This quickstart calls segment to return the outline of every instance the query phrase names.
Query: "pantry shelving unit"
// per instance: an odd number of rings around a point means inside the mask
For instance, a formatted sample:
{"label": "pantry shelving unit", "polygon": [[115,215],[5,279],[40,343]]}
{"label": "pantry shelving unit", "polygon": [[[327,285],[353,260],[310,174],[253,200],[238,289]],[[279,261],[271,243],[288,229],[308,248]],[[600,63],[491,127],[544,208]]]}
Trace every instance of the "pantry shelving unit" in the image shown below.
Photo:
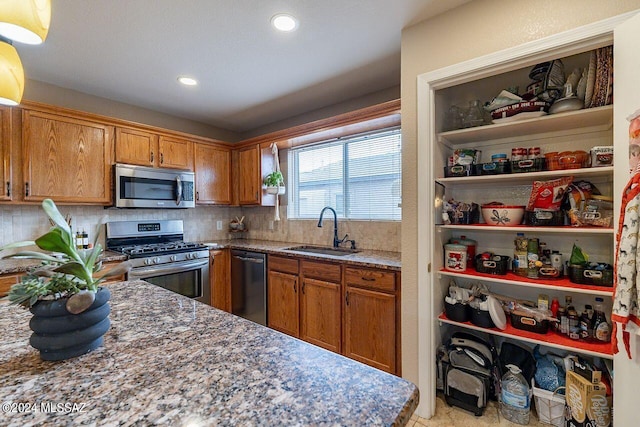
{"label": "pantry shelving unit", "polygon": [[620,166],[601,167],[493,175],[444,177],[444,169],[454,149],[481,149],[481,162],[488,162],[492,154],[509,153],[516,147],[541,147],[542,152],[583,150],[588,152],[593,146],[613,146],[614,106],[610,105],[464,129],[443,131],[446,113],[452,105],[463,106],[476,99],[489,100],[503,89],[518,84],[522,93],[529,82],[528,73],[538,63],[562,58],[567,73],[588,63],[589,51],[613,44],[613,28],[624,20],[617,19],[578,29],[562,36],[545,39],[420,75],[417,82],[418,154],[418,288],[420,388],[428,409],[419,408],[420,416],[430,417],[435,410],[435,351],[453,331],[462,329],[481,332],[495,337],[498,343],[504,339],[520,342],[531,347],[538,344],[546,351],[574,353],[613,359],[610,343],[593,343],[574,340],[552,331],[542,335],[514,328],[508,322],[506,330],[479,327],[468,322],[457,322],[447,318],[444,312],[444,298],[451,280],[466,288],[478,282],[487,286],[490,292],[536,302],[539,292],[555,297],[564,305],[564,295],[571,295],[577,309],[601,296],[605,301],[605,310],[611,310],[612,287],[575,284],[566,277],[552,280],[529,279],[510,273],[503,275],[481,274],[470,268],[465,271],[449,271],[444,268],[444,245],[452,237],[465,236],[478,242],[476,253],[487,251],[513,257],[515,233],[524,233],[526,237],[539,237],[551,250],[560,250],[566,262],[574,243],[590,254],[590,260],[614,264],[614,228],[557,226],[536,227],[523,225],[511,227],[482,224],[457,225],[441,223],[442,201],[451,199],[482,204],[497,201],[509,205],[526,205],[533,181],[546,181],[567,176],[591,182],[605,195],[614,197],[614,205],[619,206],[615,191]]}

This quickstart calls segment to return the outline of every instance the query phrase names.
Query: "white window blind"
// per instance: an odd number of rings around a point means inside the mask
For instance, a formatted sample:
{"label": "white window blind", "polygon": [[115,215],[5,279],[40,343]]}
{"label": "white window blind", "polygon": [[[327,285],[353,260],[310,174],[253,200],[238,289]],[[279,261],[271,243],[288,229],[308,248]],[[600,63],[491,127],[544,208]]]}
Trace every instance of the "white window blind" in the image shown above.
{"label": "white window blind", "polygon": [[364,135],[353,136],[334,142],[293,149],[289,153],[289,169],[290,193],[288,218],[317,218],[324,206],[333,207],[341,218],[364,220],[401,220],[401,136],[399,127]]}

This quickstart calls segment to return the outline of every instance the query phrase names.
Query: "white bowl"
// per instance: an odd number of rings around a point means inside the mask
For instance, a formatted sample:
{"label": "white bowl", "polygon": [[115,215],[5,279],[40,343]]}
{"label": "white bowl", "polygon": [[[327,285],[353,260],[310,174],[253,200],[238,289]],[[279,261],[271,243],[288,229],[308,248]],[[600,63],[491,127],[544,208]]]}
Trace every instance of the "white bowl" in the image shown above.
{"label": "white bowl", "polygon": [[504,226],[508,227],[511,226],[517,226],[521,224],[524,215],[525,207],[526,206],[490,204],[481,206],[481,212],[484,220],[487,225]]}

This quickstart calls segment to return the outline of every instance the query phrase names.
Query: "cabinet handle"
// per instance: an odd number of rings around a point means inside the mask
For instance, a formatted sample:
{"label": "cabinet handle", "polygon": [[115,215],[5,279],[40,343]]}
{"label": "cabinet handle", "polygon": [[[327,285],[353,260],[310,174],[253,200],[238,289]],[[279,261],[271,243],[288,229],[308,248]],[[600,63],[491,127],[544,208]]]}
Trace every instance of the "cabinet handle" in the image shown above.
{"label": "cabinet handle", "polygon": [[153,151],[151,151],[150,156],[150,162],[153,163],[154,161],[154,155]]}
{"label": "cabinet handle", "polygon": [[255,199],[259,201],[259,194],[256,190],[255,197]]}
{"label": "cabinet handle", "polygon": [[294,293],[297,293],[297,280],[294,280],[293,289],[294,289]]}
{"label": "cabinet handle", "polygon": [[163,153],[160,153],[160,163],[163,164]]}
{"label": "cabinet handle", "polygon": [[199,200],[199,192],[196,192],[196,200]]}
{"label": "cabinet handle", "polygon": [[376,279],[372,277],[367,277],[363,276],[360,278],[364,281],[370,282],[374,282]]}
{"label": "cabinet handle", "polygon": [[6,186],[6,193],[9,198],[11,195],[11,188],[10,181],[7,181]]}
{"label": "cabinet handle", "polygon": [[347,307],[349,304],[349,294],[347,291],[345,294],[345,300]]}
{"label": "cabinet handle", "polygon": [[304,295],[305,293],[305,283],[303,280],[302,285],[302,286],[301,290]]}
{"label": "cabinet handle", "polygon": [[29,196],[29,184],[27,181],[25,184],[25,196]]}

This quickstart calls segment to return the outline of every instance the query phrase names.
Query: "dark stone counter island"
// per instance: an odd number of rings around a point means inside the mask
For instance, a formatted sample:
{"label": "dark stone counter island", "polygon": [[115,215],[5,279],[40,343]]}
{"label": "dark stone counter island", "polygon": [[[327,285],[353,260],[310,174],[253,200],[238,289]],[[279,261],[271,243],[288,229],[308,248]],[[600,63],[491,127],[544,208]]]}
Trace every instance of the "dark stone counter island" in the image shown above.
{"label": "dark stone counter island", "polygon": [[135,426],[142,425],[201,426],[217,425],[268,426],[357,426],[406,425],[418,404],[419,394],[415,385],[403,379],[383,372],[145,282],[131,281],[108,285],[111,292],[111,329],[106,333],[104,346],[91,353],[64,362],[44,362],[28,343],[30,313],[22,308],[0,303],[0,394],[3,405],[0,420],[2,426],[53,425]]}

